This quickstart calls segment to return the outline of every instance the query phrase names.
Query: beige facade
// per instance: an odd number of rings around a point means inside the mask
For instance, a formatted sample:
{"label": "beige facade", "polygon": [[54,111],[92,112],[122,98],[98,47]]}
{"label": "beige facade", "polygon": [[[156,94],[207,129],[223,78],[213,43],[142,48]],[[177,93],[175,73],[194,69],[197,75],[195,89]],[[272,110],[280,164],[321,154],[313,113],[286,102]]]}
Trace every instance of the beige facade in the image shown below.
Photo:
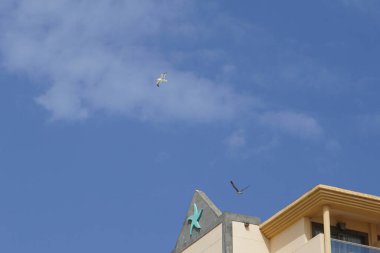
{"label": "beige facade", "polygon": [[[260,223],[258,218],[229,213],[222,213],[207,197],[204,193],[197,191],[200,197],[194,196],[190,206],[198,203],[205,210],[212,210],[214,214],[210,216],[206,213],[198,217],[200,228],[191,229],[187,218],[181,230],[187,233],[181,232],[173,253],[181,252],[190,253],[296,253],[380,253],[380,197],[323,185],[318,185],[264,222]],[[193,211],[189,209],[187,217],[191,215]],[[188,233],[193,233],[190,238]],[[201,224],[207,224],[203,228]]]}
{"label": "beige facade", "polygon": [[203,237],[199,239],[196,243],[194,243],[187,248],[182,252],[187,253],[218,253],[222,252],[222,225],[220,224],[215,228],[208,233]]}
{"label": "beige facade", "polygon": [[270,245],[268,240],[264,237],[260,231],[259,226],[251,224],[246,225],[242,222],[237,222],[233,221],[232,226],[233,252],[238,253],[246,253],[255,252],[270,253],[270,248],[269,250]]}
{"label": "beige facade", "polygon": [[308,242],[307,233],[308,230],[306,226],[307,224],[307,218],[301,218],[301,219],[277,235],[273,237],[270,241],[270,253],[284,253],[293,252],[304,245],[304,244]]}
{"label": "beige facade", "polygon": [[324,253],[324,235],[322,234],[318,234],[318,235],[314,237],[301,246],[292,252],[297,253]]}

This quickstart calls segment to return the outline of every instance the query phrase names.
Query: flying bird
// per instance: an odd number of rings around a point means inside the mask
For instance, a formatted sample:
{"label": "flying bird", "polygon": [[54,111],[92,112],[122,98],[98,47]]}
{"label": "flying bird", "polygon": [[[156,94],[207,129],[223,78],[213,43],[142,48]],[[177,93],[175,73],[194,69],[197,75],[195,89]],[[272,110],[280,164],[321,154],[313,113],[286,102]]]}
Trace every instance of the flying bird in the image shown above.
{"label": "flying bird", "polygon": [[240,190],[239,190],[232,180],[230,182],[232,186],[235,190],[237,194],[242,194],[246,189],[250,187],[251,186],[247,186]]}
{"label": "flying bird", "polygon": [[165,72],[163,73],[161,73],[159,78],[157,78],[156,83],[157,87],[160,87],[161,84],[165,82],[167,82],[166,75],[168,74]]}

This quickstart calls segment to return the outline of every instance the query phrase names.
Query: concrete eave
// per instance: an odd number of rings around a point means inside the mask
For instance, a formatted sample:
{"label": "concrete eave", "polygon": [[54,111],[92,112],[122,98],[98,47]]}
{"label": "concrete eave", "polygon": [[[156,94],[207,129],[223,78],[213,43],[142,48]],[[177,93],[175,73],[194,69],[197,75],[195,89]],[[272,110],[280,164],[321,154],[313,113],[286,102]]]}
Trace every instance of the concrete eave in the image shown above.
{"label": "concrete eave", "polygon": [[316,213],[322,213],[322,206],[327,205],[332,209],[342,210],[371,217],[375,219],[380,219],[380,197],[376,196],[324,185],[318,185],[307,192],[295,201],[271,217],[260,225],[260,229],[265,236],[270,239],[284,230],[303,217],[309,217]]}

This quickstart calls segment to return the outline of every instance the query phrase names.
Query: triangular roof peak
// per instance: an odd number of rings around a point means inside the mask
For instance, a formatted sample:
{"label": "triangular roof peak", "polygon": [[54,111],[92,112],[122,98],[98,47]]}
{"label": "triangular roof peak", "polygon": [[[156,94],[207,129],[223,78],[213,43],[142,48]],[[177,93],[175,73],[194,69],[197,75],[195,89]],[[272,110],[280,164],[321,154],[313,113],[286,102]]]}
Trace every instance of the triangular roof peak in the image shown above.
{"label": "triangular roof peak", "polygon": [[[215,205],[203,191],[199,190],[195,190],[195,191],[204,202],[205,202],[215,215],[220,216],[222,215],[222,213],[220,209]],[[195,194],[194,195],[195,197]]]}
{"label": "triangular roof peak", "polygon": [[[185,248],[197,240],[217,225],[220,224],[220,217],[222,216],[222,212],[220,210],[208,197],[205,193],[199,190],[196,190],[193,196],[191,201],[182,226],[181,231],[176,243],[175,250]],[[191,225],[191,220],[189,220],[190,217],[194,217],[195,214],[195,218],[194,223],[198,222],[197,226]]]}
{"label": "triangular roof peak", "polygon": [[223,213],[208,197],[205,193],[199,190],[195,190],[187,211],[181,230],[174,249],[173,249],[172,253],[183,252],[183,250],[187,248],[205,235],[220,225],[222,226],[223,236],[223,247],[230,247],[232,242],[232,222],[239,222],[256,225],[260,225],[260,218],[227,212]]}

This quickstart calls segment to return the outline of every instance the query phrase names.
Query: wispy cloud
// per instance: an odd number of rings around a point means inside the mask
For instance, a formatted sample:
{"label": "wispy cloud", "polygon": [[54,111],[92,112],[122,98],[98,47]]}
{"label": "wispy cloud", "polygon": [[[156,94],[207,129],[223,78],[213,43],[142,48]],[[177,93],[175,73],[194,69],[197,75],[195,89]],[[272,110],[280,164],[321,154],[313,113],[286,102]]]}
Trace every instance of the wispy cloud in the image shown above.
{"label": "wispy cloud", "polygon": [[264,113],[260,118],[261,123],[272,128],[272,129],[284,132],[291,135],[307,139],[313,139],[321,137],[323,133],[323,129],[322,128],[317,121],[317,120],[310,116],[304,114],[287,111],[282,112],[272,112]]}
{"label": "wispy cloud", "polygon": [[356,117],[356,120],[357,126],[360,132],[365,135],[372,136],[376,136],[380,135],[380,113],[376,113],[360,115]]}
{"label": "wispy cloud", "polygon": [[[344,91],[347,86],[347,78],[340,75],[327,67],[315,62],[312,57],[302,54],[291,48],[281,45],[274,44],[273,47],[278,49],[278,58],[270,62],[271,66],[257,66],[257,70],[252,71],[251,78],[254,83],[265,89],[272,90],[285,89],[313,91],[323,93],[335,93]],[[295,43],[300,47],[302,46]]]}
{"label": "wispy cloud", "polygon": [[278,135],[266,131],[264,133],[257,129],[250,128],[249,131],[247,129],[239,128],[234,131],[225,139],[225,143],[228,149],[226,154],[231,157],[242,159],[246,159],[255,156],[260,155],[265,155],[269,153],[281,145]]}
{"label": "wispy cloud", "polygon": [[[379,7],[380,5],[379,1],[377,0],[341,0],[342,3],[348,6],[356,7],[357,8],[363,11],[368,11],[374,7]],[[375,9],[371,11],[376,11],[376,9]],[[379,11],[378,9],[377,11]]]}
{"label": "wispy cloud", "polygon": [[326,143],[325,147],[327,152],[331,155],[335,155],[339,153],[340,151],[341,153],[342,148],[341,144],[336,140],[328,140]]}
{"label": "wispy cloud", "polygon": [[234,150],[245,146],[246,144],[246,137],[244,131],[241,129],[239,129],[232,132],[232,134],[226,138],[225,142],[229,149],[230,149]]}
{"label": "wispy cloud", "polygon": [[341,0],[342,3],[346,6],[352,8],[354,8],[364,14],[368,15],[372,18],[378,22],[380,21],[380,16],[379,18],[380,12],[380,1],[376,0]]}
{"label": "wispy cloud", "polygon": [[[250,100],[225,86],[208,79],[203,78],[190,71],[180,70],[159,51],[160,47],[164,47],[168,37],[178,39],[193,36],[198,32],[188,20],[192,6],[184,1],[126,1],[86,1],[61,0],[48,2],[41,0],[25,0],[13,5],[4,5],[2,13],[8,11],[0,20],[3,35],[0,41],[1,58],[3,66],[10,70],[25,73],[35,81],[44,84],[45,90],[35,101],[49,111],[54,119],[78,120],[87,118],[98,112],[126,115],[132,117],[155,120],[197,120],[204,121],[234,118]],[[168,71],[169,83],[160,89],[154,88],[154,80],[161,71]]]}
{"label": "wispy cloud", "polygon": [[[63,120],[82,120],[100,113],[120,115],[143,120],[166,121],[178,120],[203,122],[246,118],[287,134],[310,139],[320,136],[323,131],[316,119],[305,114],[288,111],[275,111],[260,102],[259,98],[239,93],[236,84],[231,85],[225,80],[233,80],[240,70],[234,61],[223,61],[226,57],[223,48],[214,47],[215,43],[203,43],[207,41],[218,41],[221,28],[236,45],[254,37],[253,46],[258,48],[257,52],[268,51],[267,42],[271,41],[272,45],[278,52],[271,54],[289,55],[289,50],[276,46],[275,40],[263,30],[253,26],[243,24],[218,11],[211,12],[213,17],[201,16],[205,19],[200,23],[196,21],[199,9],[196,4],[185,1],[161,1],[147,0],[113,1],[109,0],[91,1],[60,0],[47,2],[43,0],[20,0],[16,2],[5,0],[0,7],[0,26],[2,33],[0,40],[0,53],[2,66],[10,71],[25,74],[41,87],[41,94],[36,98],[36,102],[50,112],[52,119]],[[310,62],[309,66],[299,59],[296,53],[290,50],[294,64],[288,64],[286,69],[282,68],[289,59],[285,57],[276,70],[276,75],[265,70],[258,67],[261,63],[253,62],[251,67],[256,67],[253,84],[268,87],[285,83],[301,83],[307,85],[308,81],[322,79],[321,83],[335,78]],[[236,131],[226,141],[230,147],[244,146],[246,142],[244,132]],[[160,88],[154,87],[154,82],[161,71],[167,71],[169,82]],[[197,72],[188,66],[206,66],[204,71]],[[244,117],[253,112],[255,117]],[[210,74],[213,67],[218,70]],[[306,64],[309,71],[304,72]],[[190,60],[194,64],[187,64]]]}

